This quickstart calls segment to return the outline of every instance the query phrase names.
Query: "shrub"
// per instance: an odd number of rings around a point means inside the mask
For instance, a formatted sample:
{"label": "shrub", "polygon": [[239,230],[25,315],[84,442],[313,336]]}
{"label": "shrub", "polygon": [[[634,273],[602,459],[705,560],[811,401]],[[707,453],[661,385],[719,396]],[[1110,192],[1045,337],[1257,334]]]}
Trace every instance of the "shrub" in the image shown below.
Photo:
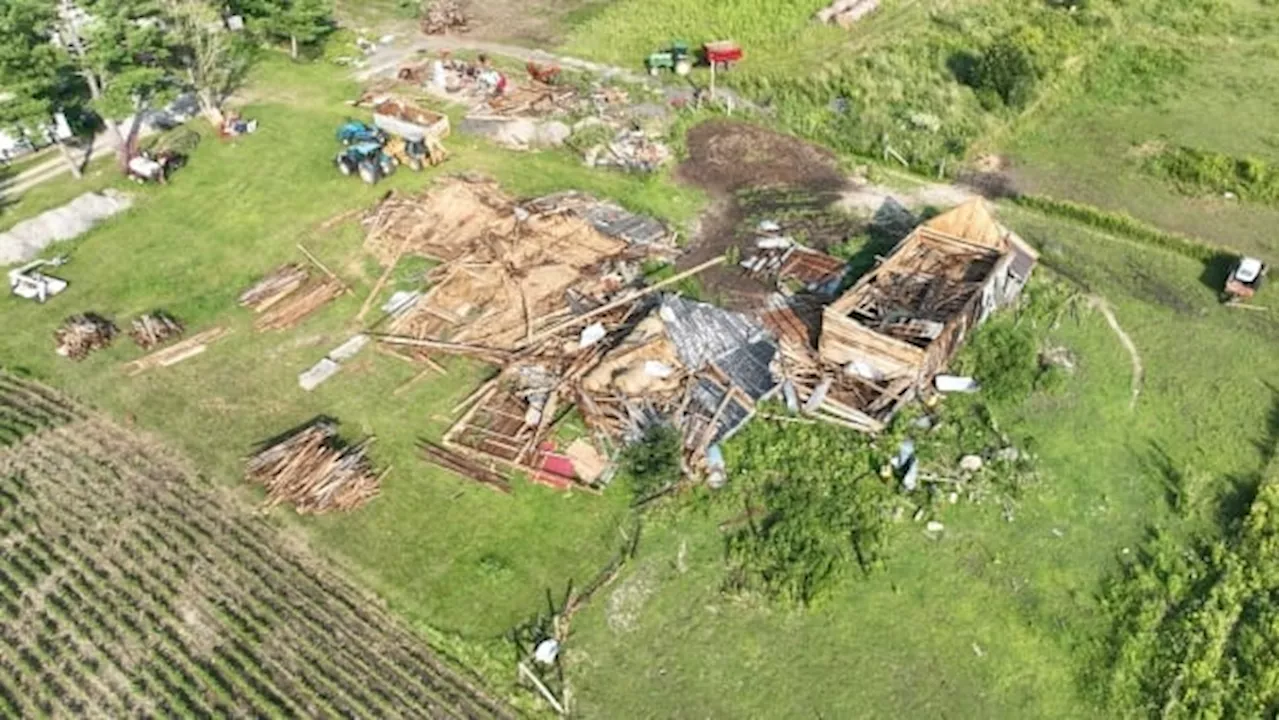
{"label": "shrub", "polygon": [[1236,158],[1225,154],[1170,144],[1148,159],[1144,166],[1145,171],[1172,182],[1182,193],[1190,195],[1230,192],[1245,200],[1274,205],[1280,195],[1280,167],[1276,162],[1253,158]]}
{"label": "shrub", "polygon": [[727,446],[731,500],[739,500],[750,518],[728,540],[728,555],[733,567],[728,584],[729,588],[760,591],[770,599],[798,605],[810,605],[828,594],[857,567],[867,573],[879,563],[886,540],[886,510],[890,492],[877,476],[878,456],[867,440],[826,424],[777,426],[766,422],[752,422]]}
{"label": "shrub", "polygon": [[994,98],[998,98],[1007,107],[1018,109],[1024,108],[1031,98],[1040,75],[1033,54],[1027,47],[1027,42],[1010,35],[994,42],[984,50],[977,60],[972,80],[980,100],[990,108]]}
{"label": "shrub", "polygon": [[973,374],[981,382],[983,396],[996,403],[1016,403],[1027,397],[1035,387],[1040,370],[1037,354],[1037,340],[1029,324],[1019,324],[1008,317],[1000,317],[990,321],[979,329],[970,340],[958,366]]}
{"label": "shrub", "polygon": [[679,481],[681,476],[681,439],[677,430],[669,425],[651,425],[641,440],[626,447],[621,456],[621,468],[629,488],[637,499],[645,498]]}

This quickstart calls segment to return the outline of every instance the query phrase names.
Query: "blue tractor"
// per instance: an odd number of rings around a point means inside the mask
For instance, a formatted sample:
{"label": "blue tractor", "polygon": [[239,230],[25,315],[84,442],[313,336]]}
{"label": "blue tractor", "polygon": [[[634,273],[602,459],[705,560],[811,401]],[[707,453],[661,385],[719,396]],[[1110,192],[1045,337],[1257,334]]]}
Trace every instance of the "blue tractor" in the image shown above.
{"label": "blue tractor", "polygon": [[348,119],[339,128],[336,134],[339,141],[346,145],[368,142],[375,142],[381,145],[387,141],[387,135],[380,129],[360,121]]}
{"label": "blue tractor", "polygon": [[376,141],[360,141],[347,145],[337,156],[335,160],[338,169],[344,175],[357,174],[366,184],[375,184],[383,177],[388,176],[394,172],[396,162],[394,158],[383,150],[383,144]]}

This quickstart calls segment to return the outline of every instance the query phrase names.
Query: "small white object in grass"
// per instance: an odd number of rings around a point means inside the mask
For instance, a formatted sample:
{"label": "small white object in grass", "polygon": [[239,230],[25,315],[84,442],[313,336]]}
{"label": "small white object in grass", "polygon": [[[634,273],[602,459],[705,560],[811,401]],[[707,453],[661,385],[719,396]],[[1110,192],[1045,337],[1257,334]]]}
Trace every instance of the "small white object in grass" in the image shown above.
{"label": "small white object in grass", "polygon": [[956,392],[971,393],[976,392],[981,388],[974,378],[965,376],[945,375],[937,375],[934,380],[934,384],[936,389],[941,392]]}
{"label": "small white object in grass", "polygon": [[933,533],[939,533],[944,530],[944,526],[941,522],[935,521],[929,521],[926,525],[926,531]]}
{"label": "small white object in grass", "polygon": [[335,374],[340,368],[339,364],[325,357],[309,369],[298,376],[299,385],[304,390],[310,392]]}
{"label": "small white object in grass", "polygon": [[536,662],[545,665],[554,665],[560,649],[560,643],[554,638],[550,638],[538,644],[534,653],[534,658]]}
{"label": "small white object in grass", "polygon": [[759,231],[771,233],[778,232],[781,230],[780,224],[773,220],[768,219],[760,221],[758,227]]}
{"label": "small white object in grass", "polygon": [[983,465],[983,461],[981,457],[973,454],[969,454],[962,457],[959,462],[960,469],[969,472],[976,472],[982,469]]}
{"label": "small white object in grass", "polygon": [[977,657],[985,657],[985,651],[976,643],[972,643],[972,649],[974,653]]}

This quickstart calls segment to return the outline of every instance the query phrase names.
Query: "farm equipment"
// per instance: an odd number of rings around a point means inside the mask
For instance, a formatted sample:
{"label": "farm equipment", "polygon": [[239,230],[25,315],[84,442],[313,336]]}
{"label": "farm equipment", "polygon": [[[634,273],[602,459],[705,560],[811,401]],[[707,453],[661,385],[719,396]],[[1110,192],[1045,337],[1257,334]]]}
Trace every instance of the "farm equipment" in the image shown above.
{"label": "farm equipment", "polygon": [[65,262],[64,257],[50,261],[46,260],[36,260],[9,271],[8,276],[10,290],[13,295],[43,303],[50,297],[59,293],[66,289],[68,285],[67,281],[40,273],[38,268],[47,265],[57,267]]}
{"label": "farm equipment", "polygon": [[174,171],[184,166],[190,153],[197,147],[200,141],[200,135],[192,130],[183,130],[157,140],[148,148],[132,156],[126,164],[126,175],[138,183],[158,182],[164,184]]}
{"label": "farm equipment", "polygon": [[683,76],[688,75],[692,69],[695,59],[690,52],[688,44],[682,41],[674,41],[670,48],[652,53],[644,61],[649,74],[656,77],[664,70],[672,70],[676,75]]}
{"label": "farm equipment", "polygon": [[395,167],[395,159],[385,152],[381,143],[369,141],[350,144],[335,157],[335,164],[343,175],[357,174],[366,184],[376,184],[381,178],[393,174]]}
{"label": "farm equipment", "polygon": [[1266,265],[1259,259],[1243,255],[1232,267],[1225,284],[1222,296],[1223,302],[1232,303],[1250,299],[1260,289],[1267,270]]}
{"label": "farm equipment", "polygon": [[385,149],[394,159],[416,171],[427,165],[437,165],[445,160],[448,154],[440,140],[450,134],[450,126],[448,117],[397,98],[388,98],[374,104],[374,125],[390,138],[385,145]]}
{"label": "farm equipment", "polygon": [[345,145],[351,145],[360,143],[375,142],[382,145],[387,139],[385,133],[378,128],[357,120],[348,120],[341,125],[336,133],[337,139]]}
{"label": "farm equipment", "polygon": [[743,51],[738,44],[730,40],[706,43],[702,46],[702,54],[706,63],[716,70],[726,71],[743,58]]}

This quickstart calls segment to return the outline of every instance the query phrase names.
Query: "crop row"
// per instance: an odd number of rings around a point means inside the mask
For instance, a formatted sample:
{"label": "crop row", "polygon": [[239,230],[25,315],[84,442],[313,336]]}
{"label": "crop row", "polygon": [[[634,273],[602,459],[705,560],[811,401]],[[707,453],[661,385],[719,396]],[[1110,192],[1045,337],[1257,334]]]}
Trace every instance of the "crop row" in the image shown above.
{"label": "crop row", "polygon": [[5,443],[4,427],[44,430],[0,454],[0,611],[5,631],[0,657],[0,716],[56,715],[225,717],[229,715],[335,717],[367,716],[502,717],[507,712],[434,657],[422,642],[365,600],[350,584],[278,545],[271,527],[224,502],[179,467],[123,431],[62,404],[57,397],[0,375],[0,446]]}

